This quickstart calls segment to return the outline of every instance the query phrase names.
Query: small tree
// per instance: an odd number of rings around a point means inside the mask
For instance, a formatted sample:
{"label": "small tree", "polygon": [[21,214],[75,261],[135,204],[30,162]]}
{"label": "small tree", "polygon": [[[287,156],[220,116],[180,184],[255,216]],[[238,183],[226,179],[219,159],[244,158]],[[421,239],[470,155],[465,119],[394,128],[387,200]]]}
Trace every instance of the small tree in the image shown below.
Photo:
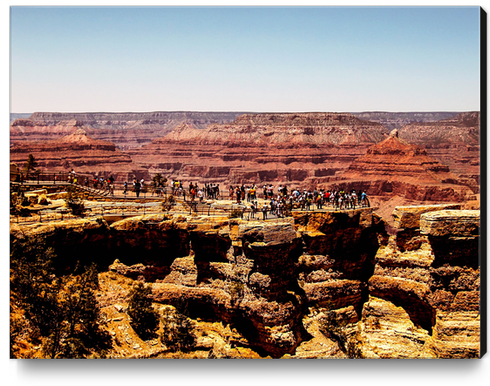
{"label": "small tree", "polygon": [[159,173],[158,173],[153,177],[153,181],[155,185],[155,187],[163,186],[167,181],[167,178],[163,178],[161,174]]}
{"label": "small tree", "polygon": [[245,291],[244,290],[245,287],[243,283],[239,282],[233,282],[229,284],[228,289],[229,294],[230,292],[231,300],[231,304],[236,307],[243,300]]}
{"label": "small tree", "polygon": [[162,318],[163,332],[161,336],[162,342],[170,349],[174,351],[181,350],[187,350],[194,346],[195,342],[194,326],[192,320],[177,310],[172,310],[168,309],[163,312]]}
{"label": "small tree", "polygon": [[84,202],[83,197],[80,193],[78,193],[75,187],[71,185],[67,187],[67,195],[65,199],[66,204],[71,210],[73,214],[77,216],[81,216],[84,214],[85,210]]}
{"label": "small tree", "polygon": [[86,267],[84,272],[78,275],[70,275],[63,278],[63,284],[57,296],[57,311],[53,317],[53,325],[49,334],[45,340],[44,349],[46,356],[53,358],[83,358],[88,356],[92,353],[104,353],[105,349],[110,348],[110,337],[107,332],[102,330],[99,326],[102,324],[100,310],[95,297],[95,292],[98,287],[98,277],[96,267],[93,263],[90,267]]}
{"label": "small tree", "polygon": [[176,201],[174,196],[173,195],[169,195],[166,199],[167,200],[162,201],[161,207],[162,209],[162,211],[169,211],[175,203]]}
{"label": "small tree", "polygon": [[151,291],[150,287],[146,286],[142,282],[137,282],[130,292],[130,297],[128,311],[131,325],[137,334],[144,340],[152,339],[156,337],[156,331],[158,328],[159,319],[158,314],[153,308],[150,297]]}
{"label": "small tree", "polygon": [[31,154],[29,154],[27,159],[25,163],[24,164],[23,173],[26,178],[29,176],[30,171],[31,171],[35,172],[35,169],[38,165],[37,161],[36,161],[34,156]]}
{"label": "small tree", "polygon": [[360,348],[356,334],[352,335],[347,327],[349,323],[341,318],[335,311],[329,310],[324,317],[320,319],[320,324],[319,329],[321,333],[333,341],[337,343],[340,350],[344,352],[349,358],[356,359],[362,358],[362,352]]}
{"label": "small tree", "polygon": [[[82,358],[94,354],[99,355],[104,353],[110,346],[111,339],[107,332],[101,329],[102,321],[99,307],[95,298],[95,292],[98,286],[98,275],[94,264],[81,273],[60,277],[56,277],[52,262],[55,257],[54,251],[46,246],[45,239],[35,238],[24,241],[17,241],[13,243],[11,255],[11,298],[25,310],[25,315],[33,329],[32,338],[40,342],[43,354],[50,358]],[[11,326],[13,334],[19,333],[18,323]],[[11,350],[17,339],[16,335],[11,335]]]}

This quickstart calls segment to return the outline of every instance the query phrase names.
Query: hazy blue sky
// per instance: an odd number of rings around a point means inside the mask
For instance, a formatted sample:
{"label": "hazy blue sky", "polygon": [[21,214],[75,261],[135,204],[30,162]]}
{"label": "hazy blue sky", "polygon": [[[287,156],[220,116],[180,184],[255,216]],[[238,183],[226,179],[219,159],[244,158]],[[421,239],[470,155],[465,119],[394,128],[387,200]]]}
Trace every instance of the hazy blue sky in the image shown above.
{"label": "hazy blue sky", "polygon": [[463,111],[480,109],[480,7],[291,7],[237,8],[217,7],[180,8],[172,7],[15,7],[10,8],[10,111],[18,113],[40,111],[76,112],[81,111],[153,111],[160,110],[231,111]]}

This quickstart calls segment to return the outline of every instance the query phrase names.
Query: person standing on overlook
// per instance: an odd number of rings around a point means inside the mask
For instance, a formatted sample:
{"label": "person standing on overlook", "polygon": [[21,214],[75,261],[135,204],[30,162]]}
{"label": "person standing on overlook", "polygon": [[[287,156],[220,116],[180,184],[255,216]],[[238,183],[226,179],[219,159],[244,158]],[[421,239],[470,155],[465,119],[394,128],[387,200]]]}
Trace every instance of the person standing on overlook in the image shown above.
{"label": "person standing on overlook", "polygon": [[263,207],[262,205],[263,220],[266,220],[267,218],[268,207],[266,203],[264,203]]}
{"label": "person standing on overlook", "polygon": [[139,181],[135,180],[134,184],[134,188],[136,195],[137,199],[139,197],[141,188],[141,185]]}

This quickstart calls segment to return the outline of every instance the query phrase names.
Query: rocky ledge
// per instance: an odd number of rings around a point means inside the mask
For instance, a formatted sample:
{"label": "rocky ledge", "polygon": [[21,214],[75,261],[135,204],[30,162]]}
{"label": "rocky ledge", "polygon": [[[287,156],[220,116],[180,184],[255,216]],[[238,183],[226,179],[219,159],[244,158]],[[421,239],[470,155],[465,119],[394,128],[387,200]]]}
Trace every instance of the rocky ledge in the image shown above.
{"label": "rocky ledge", "polygon": [[[398,218],[396,234],[390,237],[389,242],[378,250],[374,273],[369,280],[369,292],[371,296],[387,300],[398,307],[402,307],[413,324],[407,327],[407,331],[417,331],[417,349],[411,352],[411,357],[436,358],[469,358],[478,357],[480,352],[480,318],[479,303],[480,299],[479,231],[480,212],[476,211],[450,209],[442,210],[441,206],[404,207],[396,208],[394,215]],[[366,322],[371,316],[376,316],[385,305],[376,301],[373,306],[365,307],[363,317]],[[395,354],[387,350],[375,352],[371,350],[370,355],[377,357],[390,357]],[[381,338],[386,332],[375,332]]]}
{"label": "rocky ledge", "polygon": [[[112,275],[147,282],[151,287],[155,309],[172,306],[182,309],[202,327],[221,323],[231,335],[219,344],[243,357],[345,358],[350,357],[381,358],[467,358],[479,356],[479,274],[478,255],[472,247],[478,238],[479,211],[442,210],[438,207],[416,208],[418,221],[401,222],[405,227],[389,238],[384,223],[370,208],[344,212],[295,212],[292,217],[271,221],[250,221],[225,217],[206,217],[165,214],[133,217],[108,225],[102,218],[25,226],[11,225],[11,242],[41,234],[56,251],[56,268],[61,272],[69,271],[77,262],[97,262],[100,272],[110,271]],[[101,292],[99,300],[106,309],[118,308],[124,317],[124,295]],[[443,245],[448,239],[457,258],[445,258]],[[208,331],[205,345],[208,351],[219,343],[208,343],[212,333]],[[464,229],[457,233],[439,231],[442,223],[449,229]],[[115,331],[115,353],[118,349],[120,331]],[[397,208],[401,216],[412,209]]]}

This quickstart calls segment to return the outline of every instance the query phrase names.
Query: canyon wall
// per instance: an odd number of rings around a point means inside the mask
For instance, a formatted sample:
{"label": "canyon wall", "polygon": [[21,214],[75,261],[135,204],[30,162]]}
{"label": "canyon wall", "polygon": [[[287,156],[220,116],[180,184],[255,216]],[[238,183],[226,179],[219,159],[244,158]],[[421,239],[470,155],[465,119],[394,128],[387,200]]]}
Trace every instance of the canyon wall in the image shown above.
{"label": "canyon wall", "polygon": [[[134,178],[143,178],[148,181],[158,172],[169,180],[176,179],[186,183],[220,183],[222,187],[241,184],[271,184],[303,189],[323,188],[327,189],[366,190],[386,218],[396,205],[430,202],[464,202],[470,200],[477,202],[480,188],[479,112],[462,113],[436,122],[422,122],[406,125],[398,130],[395,141],[384,126],[375,122],[366,121],[347,113],[262,113],[258,114],[220,113],[155,113],[86,113],[72,114],[36,113],[28,120],[18,119],[11,126],[11,161],[24,163],[29,148],[36,152],[35,156],[41,160],[42,167],[102,173],[107,176],[113,174],[120,182]],[[74,132],[81,127],[91,139],[103,141],[109,138],[117,149],[86,156],[74,145],[70,151],[68,145],[62,150],[47,138],[61,139]],[[421,115],[420,120],[428,119],[435,114]],[[151,125],[159,126],[158,130],[152,132]],[[164,121],[169,124],[163,130]]]}
{"label": "canyon wall", "polygon": [[142,146],[149,143],[154,139],[163,136],[180,124],[184,122],[195,128],[202,129],[212,123],[223,123],[231,121],[243,113],[233,112],[145,112],[137,113],[133,112],[121,113],[68,113],[38,112],[33,114],[27,119],[18,119],[11,124],[10,135],[11,142],[49,140],[68,134],[63,128],[70,121],[76,121],[87,129],[90,136],[96,139],[113,142],[120,149],[126,149]]}
{"label": "canyon wall", "polygon": [[448,166],[429,156],[426,150],[421,147],[413,145],[399,137],[399,132],[395,128],[386,139],[368,148],[366,154],[353,161],[348,168],[337,176],[337,181],[325,185],[327,189],[341,189],[348,190],[360,188],[367,191],[368,195],[379,196],[399,196],[411,200],[422,202],[426,201],[441,202],[463,202],[479,191],[467,179],[458,177],[450,171]]}
{"label": "canyon wall", "polygon": [[406,125],[399,129],[399,135],[410,143],[424,147],[428,155],[438,160],[449,167],[451,171],[461,179],[465,179],[476,189],[478,189],[480,172],[480,112],[466,112],[458,114],[454,117],[435,122],[417,123]]}
{"label": "canyon wall", "polygon": [[428,122],[433,122],[452,118],[458,114],[457,112],[397,112],[375,111],[370,112],[353,112],[352,114],[361,119],[377,122],[383,124],[389,131],[400,128],[406,125]]}
{"label": "canyon wall", "polygon": [[78,173],[94,174],[107,176],[112,175],[118,180],[128,180],[138,173],[129,155],[116,148],[113,143],[101,140],[96,140],[87,135],[87,131],[79,123],[72,126],[64,126],[68,134],[57,139],[32,142],[18,142],[10,145],[10,162],[17,164],[20,170],[31,153],[37,162],[37,170],[50,173],[67,172],[74,170]]}
{"label": "canyon wall", "polygon": [[160,173],[170,179],[174,178],[185,181],[202,182],[220,182],[231,184],[272,182],[277,183],[311,185],[310,180],[333,175],[340,170],[344,170],[356,158],[363,154],[369,146],[381,140],[387,131],[382,125],[366,121],[362,121],[350,114],[336,113],[290,113],[286,114],[251,114],[239,116],[234,122],[226,124],[213,124],[202,130],[196,130],[186,125],[182,125],[163,138],[154,140],[151,144],[140,149],[133,149],[130,153],[135,163],[151,173]]}
{"label": "canyon wall", "polygon": [[[132,279],[145,281],[151,286],[153,302],[158,305],[171,305],[183,310],[200,325],[218,322],[231,327],[235,335],[229,344],[247,349],[245,356],[315,358],[321,357],[410,358],[470,358],[479,356],[479,211],[463,211],[451,204],[417,207],[399,207],[394,214],[398,230],[392,237],[385,233],[385,223],[368,208],[345,212],[294,212],[293,217],[271,222],[212,217],[167,214],[133,217],[109,225],[102,219],[19,226],[11,223],[11,243],[41,234],[57,254],[56,265],[60,272],[69,272],[78,260],[84,264],[96,261],[101,272],[106,270]],[[100,293],[98,298],[105,308],[124,310],[124,297],[119,293]],[[115,329],[115,341],[121,332]]]}

